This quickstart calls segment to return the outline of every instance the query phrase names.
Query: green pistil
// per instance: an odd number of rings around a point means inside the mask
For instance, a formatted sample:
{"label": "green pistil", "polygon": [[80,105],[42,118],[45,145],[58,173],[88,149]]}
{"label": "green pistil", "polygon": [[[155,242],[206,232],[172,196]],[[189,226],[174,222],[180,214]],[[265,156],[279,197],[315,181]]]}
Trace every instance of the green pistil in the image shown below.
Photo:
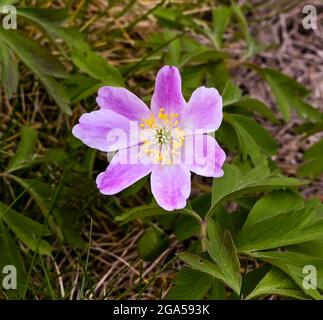
{"label": "green pistil", "polygon": [[159,144],[161,144],[166,143],[169,139],[171,135],[171,134],[169,130],[165,128],[161,128],[156,130],[157,134],[157,139]]}

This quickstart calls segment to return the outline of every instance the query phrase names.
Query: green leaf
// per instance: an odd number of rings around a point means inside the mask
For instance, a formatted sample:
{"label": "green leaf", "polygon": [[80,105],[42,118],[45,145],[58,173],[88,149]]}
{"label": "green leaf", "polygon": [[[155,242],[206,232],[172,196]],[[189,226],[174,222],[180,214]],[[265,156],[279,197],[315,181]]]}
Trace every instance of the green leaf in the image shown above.
{"label": "green leaf", "polygon": [[257,99],[246,97],[244,97],[239,100],[232,103],[232,105],[240,107],[254,111],[265,117],[273,123],[278,125],[278,121],[273,111],[263,102]]}
{"label": "green leaf", "polygon": [[175,235],[179,240],[183,241],[192,237],[193,236],[198,234],[200,230],[200,225],[196,220],[195,218],[185,215],[181,215],[176,220],[174,224],[173,231]]}
{"label": "green leaf", "polygon": [[90,50],[90,46],[88,44],[84,39],[84,35],[77,29],[72,27],[70,28],[62,27],[61,25],[68,17],[68,12],[64,9],[42,8],[17,8],[17,14],[22,17],[26,18],[38,24],[50,35],[54,38],[59,38],[63,39],[67,46],[72,50],[76,50],[85,51]]}
{"label": "green leaf", "polygon": [[220,204],[228,200],[242,195],[259,192],[260,192],[299,186],[305,183],[295,178],[286,177],[276,174],[270,174],[267,166],[265,163],[257,166],[244,175],[240,171],[235,165],[229,164],[224,165],[224,176],[213,180],[212,193],[212,206],[207,215],[208,216],[212,215]]}
{"label": "green leaf", "polygon": [[242,95],[241,89],[236,85],[235,85],[231,79],[228,79],[223,90],[222,94],[223,102],[223,106],[226,106],[234,103],[240,100]]}
{"label": "green leaf", "polygon": [[124,190],[121,194],[122,197],[134,196],[146,185],[148,178],[148,176],[146,176],[136,182],[132,185]]}
{"label": "green leaf", "polygon": [[207,228],[207,234],[208,238],[206,242],[207,250],[213,260],[217,263],[222,273],[226,278],[226,282],[233,288],[236,293],[239,294],[241,289],[241,285],[240,264],[236,249],[230,234],[228,230],[226,230],[222,233],[220,226],[211,219],[209,218]]}
{"label": "green leaf", "polygon": [[302,208],[304,204],[303,198],[295,192],[288,190],[280,190],[278,191],[274,191],[266,196],[259,199],[255,204],[250,212],[244,225],[244,228],[251,225],[273,216],[286,212],[288,212]]}
{"label": "green leaf", "polygon": [[294,96],[290,96],[290,101],[291,107],[295,109],[299,116],[306,120],[308,120],[318,122],[322,120],[323,118],[323,113],[318,109],[314,107],[310,104]]}
{"label": "green leaf", "polygon": [[192,269],[198,271],[203,272],[217,279],[222,281],[236,292],[236,294],[239,294],[239,289],[236,285],[231,282],[231,280],[226,277],[218,266],[212,263],[208,260],[202,258],[197,255],[187,252],[184,252],[180,253],[179,258],[189,265]]}
{"label": "green leaf", "polygon": [[303,177],[308,177],[315,178],[321,176],[323,172],[323,163],[321,159],[311,159],[313,160],[308,160],[303,163],[297,170],[297,172],[298,176]]}
{"label": "green leaf", "polygon": [[26,126],[21,129],[20,137],[21,136],[17,151],[16,152],[9,162],[8,166],[6,170],[8,172],[12,172],[16,170],[20,169],[28,165],[30,165],[30,160],[31,160],[34,153],[34,149],[37,139],[37,132],[34,128],[27,126]]}
{"label": "green leaf", "polygon": [[82,237],[82,232],[80,224],[80,215],[81,213],[77,210],[73,210],[69,209],[57,207],[53,209],[53,214],[58,225],[63,234],[64,237],[69,244],[76,248],[82,249],[86,247],[86,243]]}
{"label": "green leaf", "polygon": [[257,122],[243,115],[231,114],[231,116],[234,120],[235,122],[239,124],[239,126],[245,129],[258,145],[258,148],[262,150],[264,152],[270,155],[271,155],[275,154],[277,146],[277,144],[270,133],[261,125]]}
{"label": "green leaf", "polygon": [[21,33],[17,31],[9,30],[5,30],[2,28],[0,28],[0,34],[2,39],[20,58],[26,65],[36,73],[49,76],[60,77],[64,78],[68,76],[66,72],[66,68],[52,55],[35,41],[27,37]]}
{"label": "green leaf", "polygon": [[215,279],[213,279],[212,287],[211,288],[209,292],[208,297],[211,300],[226,300],[226,289],[224,283],[219,280]]}
{"label": "green leaf", "polygon": [[212,277],[205,273],[193,270],[188,268],[184,268],[177,273],[173,286],[168,294],[167,299],[170,300],[202,300],[210,289],[212,285]]}
{"label": "green leaf", "polygon": [[36,203],[40,209],[42,213],[46,216],[48,214],[50,199],[53,193],[53,188],[49,185],[45,183],[38,181],[34,179],[24,179],[17,176],[12,176],[12,178],[22,186],[29,193]]}
{"label": "green leaf", "polygon": [[288,246],[288,251],[293,252],[295,252],[323,259],[323,249],[322,251],[323,245],[323,238],[316,240],[308,241],[298,244],[290,246]]}
{"label": "green leaf", "polygon": [[322,154],[323,146],[323,140],[320,140],[320,141],[311,146],[310,148],[305,151],[304,155],[304,159],[307,160],[316,159],[321,158]]}
{"label": "green leaf", "polygon": [[193,270],[196,270],[210,275],[225,282],[226,278],[222,273],[219,267],[207,260],[202,258],[197,255],[187,252],[184,252],[180,253],[179,258],[189,265]]}
{"label": "green leaf", "polygon": [[288,76],[277,70],[268,68],[262,68],[264,69],[259,69],[258,71],[267,78],[269,78],[274,81],[276,85],[280,87],[280,88],[288,91],[283,94],[291,95],[294,95],[300,98],[304,98],[308,96],[310,92],[309,90],[292,78]]}
{"label": "green leaf", "polygon": [[22,256],[21,256],[19,248],[11,237],[9,233],[1,221],[0,222],[0,253],[1,251],[0,260],[0,270],[2,271],[4,266],[8,265],[12,265],[16,267],[17,273],[17,290],[12,290],[6,292],[7,297],[11,297],[20,299],[23,295],[24,289],[26,281],[26,275],[25,268]]}
{"label": "green leaf", "polygon": [[0,202],[0,219],[3,219],[7,225],[16,236],[31,249],[34,251],[38,250],[39,253],[49,255],[51,254],[51,248],[47,241],[40,239],[41,236],[45,236],[50,234],[48,228],[29,218],[23,215],[18,213],[12,209],[8,209],[4,204]]}
{"label": "green leaf", "polygon": [[263,156],[260,152],[259,148],[253,136],[249,134],[249,132],[234,119],[231,115],[225,114],[224,117],[225,121],[227,121],[234,129],[238,138],[241,153],[243,160],[247,160],[249,154],[250,158],[255,165],[263,161]]}
{"label": "green leaf", "polygon": [[4,7],[8,5],[13,5],[17,3],[18,3],[19,0],[0,0],[0,11],[2,12]]}
{"label": "green leaf", "polygon": [[190,201],[190,206],[194,212],[198,213],[201,217],[204,217],[208,211],[211,205],[211,201],[212,195],[211,193],[204,193],[196,197]]}
{"label": "green leaf", "polygon": [[119,86],[124,86],[124,82],[120,73],[118,69],[107,62],[103,57],[96,53],[91,51],[87,51],[83,52],[74,50],[72,53],[72,60],[75,65],[82,70],[95,79],[102,81],[102,84],[106,85]]}
{"label": "green leaf", "polygon": [[253,291],[258,284],[270,270],[272,266],[268,264],[264,264],[266,265],[263,265],[258,268],[254,269],[251,271],[244,273],[243,277],[241,293],[241,298],[244,299]]}
{"label": "green leaf", "polygon": [[64,82],[64,84],[69,93],[70,98],[72,103],[75,103],[87,98],[93,94],[97,92],[101,85],[99,81],[81,74],[77,74],[67,78]]}
{"label": "green leaf", "polygon": [[[166,56],[165,61],[168,65],[177,66],[179,66],[180,62],[181,49],[181,45],[180,38],[176,38],[176,33],[170,30],[168,30],[164,32],[163,33],[165,40],[166,41],[171,41],[168,46],[168,51]],[[174,39],[176,40],[171,40]]]}
{"label": "green leaf", "polygon": [[317,284],[319,288],[323,289],[323,259],[316,258],[310,256],[292,252],[259,252],[251,254],[252,256],[270,263],[283,271],[290,276],[304,293],[310,296],[315,299],[321,299],[322,297],[319,292],[315,289],[305,289],[303,286],[303,280],[306,275],[303,271],[304,266],[311,265],[315,266],[317,273]]}
{"label": "green leaf", "polygon": [[68,94],[65,88],[61,85],[52,77],[41,75],[34,71],[35,73],[43,84],[46,89],[48,93],[54,100],[63,112],[64,112],[69,115],[73,114],[72,113],[72,112],[69,105],[70,105],[70,99]]}
{"label": "green leaf", "polygon": [[64,149],[60,148],[51,148],[46,153],[44,161],[49,164],[53,164],[58,166],[60,167],[64,167],[69,160],[69,156],[67,152]]}
{"label": "green leaf", "polygon": [[51,25],[59,25],[63,23],[68,17],[68,12],[64,9],[42,8],[29,8],[25,7],[27,8],[17,8],[17,14],[38,23],[46,29],[46,31],[49,31]]}
{"label": "green leaf", "polygon": [[43,84],[50,95],[61,109],[68,114],[72,114],[69,105],[69,97],[64,87],[59,84],[53,77],[65,77],[67,76],[65,67],[53,56],[49,53],[35,41],[28,38],[17,31],[9,30],[5,30],[0,27],[0,35],[3,40],[35,74]]}
{"label": "green leaf", "polygon": [[275,215],[244,227],[237,236],[235,240],[236,245],[239,251],[246,252],[268,249],[304,242],[304,238],[310,238],[307,240],[313,240],[314,235],[307,232],[302,228],[314,217],[314,208],[306,208],[295,211]]}
{"label": "green leaf", "polygon": [[259,283],[256,287],[245,299],[254,299],[265,296],[272,295],[276,295],[298,299],[304,300],[309,298],[304,292],[300,290],[296,283],[286,274],[278,269],[273,267],[265,276]]}
{"label": "green leaf", "polygon": [[300,116],[306,119],[307,118],[314,121],[318,121],[322,120],[322,114],[321,112],[302,100],[307,96],[308,96],[309,92],[306,88],[293,79],[282,73],[276,70],[267,68],[259,69],[261,68],[255,68],[260,74],[267,82],[271,88],[273,94],[276,100],[278,108],[279,108],[286,122],[290,120],[291,112],[291,108],[294,108]]}
{"label": "green leaf", "polygon": [[230,21],[230,17],[232,12],[230,7],[223,6],[219,6],[213,10],[212,13],[213,32],[214,34],[214,41],[218,50],[222,47],[223,36],[226,29]]}
{"label": "green leaf", "polygon": [[152,227],[145,232],[138,242],[137,247],[138,253],[141,258],[146,261],[151,261],[158,257],[162,252],[166,250],[169,245],[169,240],[167,235],[161,230],[154,227]]}
{"label": "green leaf", "polygon": [[155,10],[154,11],[154,15],[159,21],[161,23],[167,27],[171,28],[172,29],[174,28],[181,29],[185,27],[190,27],[198,31],[201,31],[201,29],[194,21],[190,16],[186,15],[183,14],[180,10],[171,8],[160,8],[160,7]]}
{"label": "green leaf", "polygon": [[[121,215],[115,218],[115,220],[121,222],[126,223],[132,220],[137,219],[142,219],[144,218],[153,216],[169,214],[169,211],[167,211],[161,208],[157,205],[156,204],[152,204],[150,205],[145,205],[137,207],[134,208],[127,211]],[[178,213],[179,214],[184,214],[189,215],[200,221],[201,219],[199,215],[193,211],[185,208],[183,209],[173,211],[174,214]]]}
{"label": "green leaf", "polygon": [[19,78],[18,70],[18,66],[14,56],[11,50],[6,46],[4,42],[0,40],[0,61],[1,79],[1,83],[4,88],[6,96],[9,100],[17,91]]}
{"label": "green leaf", "polygon": [[249,57],[259,52],[261,48],[260,46],[252,36],[249,30],[247,20],[240,6],[233,1],[231,1],[231,5],[232,11],[239,23],[241,28],[241,31],[245,39],[247,46],[247,50],[246,57]]}
{"label": "green leaf", "polygon": [[298,175],[303,176],[317,177],[321,175],[323,172],[322,149],[323,151],[323,139],[315,144],[305,151],[304,156],[304,158],[305,162],[298,168]]}

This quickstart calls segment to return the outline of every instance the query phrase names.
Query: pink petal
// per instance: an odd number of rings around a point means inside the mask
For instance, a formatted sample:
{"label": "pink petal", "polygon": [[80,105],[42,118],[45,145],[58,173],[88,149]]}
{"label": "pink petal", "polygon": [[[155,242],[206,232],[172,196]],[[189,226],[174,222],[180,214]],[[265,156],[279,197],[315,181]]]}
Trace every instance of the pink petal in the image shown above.
{"label": "pink petal", "polygon": [[155,85],[155,89],[154,93],[152,97],[151,106],[152,112],[157,116],[158,116],[160,108],[164,108],[164,112],[169,114],[174,113],[181,115],[182,111],[186,104],[181,91],[181,77],[179,71],[176,67],[172,66],[164,66],[158,73],[156,79]]}
{"label": "pink petal", "polygon": [[199,175],[209,177],[219,177],[223,176],[222,166],[226,158],[225,152],[221,148],[213,137],[205,134],[197,135],[186,136],[185,139],[182,152],[183,156],[185,156],[183,163],[189,170],[194,172]]}
{"label": "pink petal", "polygon": [[[121,150],[116,154],[110,163],[105,172],[100,173],[97,177],[96,182],[98,188],[102,194],[108,195],[112,195],[117,193],[128,187],[145,176],[149,174],[152,170],[153,164],[146,162],[142,163],[139,155],[138,154],[138,146],[134,146],[129,148]],[[136,164],[135,162],[136,158],[138,160]]]}
{"label": "pink petal", "polygon": [[182,116],[181,127],[194,130],[197,129],[201,129],[205,132],[212,132],[218,129],[222,121],[223,116],[222,111],[222,98],[219,94],[217,90],[213,88],[208,88],[204,87],[197,88],[193,93],[183,112]]}
{"label": "pink petal", "polygon": [[191,185],[190,178],[190,172],[185,166],[181,165],[165,165],[161,166],[154,166],[151,176],[151,186],[152,192],[159,206],[160,206],[166,210],[170,211],[183,208],[186,206],[186,201],[190,194]]}
{"label": "pink petal", "polygon": [[110,110],[101,109],[93,112],[83,114],[79,120],[79,124],[75,125],[72,130],[73,135],[82,141],[82,142],[91,147],[103,151],[114,151],[127,146],[135,144],[134,139],[130,139],[130,135],[131,121],[125,117]]}
{"label": "pink petal", "polygon": [[105,86],[99,89],[98,93],[98,97],[96,99],[97,103],[100,107],[105,109],[109,109],[117,113],[126,117],[131,120],[139,121],[140,122],[142,118],[148,118],[151,114],[151,112],[144,102],[142,101],[135,95],[125,88],[121,88]]}

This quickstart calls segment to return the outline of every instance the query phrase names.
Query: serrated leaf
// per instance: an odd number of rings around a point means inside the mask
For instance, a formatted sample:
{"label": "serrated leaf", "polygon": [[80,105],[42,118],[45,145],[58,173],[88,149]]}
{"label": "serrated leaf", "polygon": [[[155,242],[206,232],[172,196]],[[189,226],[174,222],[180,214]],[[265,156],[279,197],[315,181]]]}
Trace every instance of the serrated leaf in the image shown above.
{"label": "serrated leaf", "polygon": [[170,300],[202,300],[210,289],[212,285],[212,277],[205,273],[193,270],[188,268],[184,268],[177,273],[173,286],[168,294],[167,299]]}
{"label": "serrated leaf", "polygon": [[188,264],[192,269],[206,273],[216,278],[224,281],[224,283],[226,279],[225,277],[222,273],[219,267],[207,260],[202,258],[197,255],[187,252],[184,252],[180,253],[179,258]]}
{"label": "serrated leaf", "polygon": [[20,58],[26,65],[36,73],[49,76],[60,77],[67,77],[66,68],[52,55],[35,41],[27,37],[21,33],[17,31],[11,30],[5,30],[2,28],[0,28],[0,34],[2,39]]}
{"label": "serrated leaf", "polygon": [[187,252],[184,252],[180,253],[179,258],[189,265],[192,269],[198,271],[203,272],[217,279],[222,281],[228,286],[234,290],[236,294],[239,294],[239,288],[234,284],[224,275],[219,267],[208,260],[202,258],[197,255]]}
{"label": "serrated leaf", "polygon": [[306,208],[294,211],[279,214],[260,221],[248,226],[244,227],[237,236],[235,240],[236,245],[239,251],[247,252],[275,248],[292,244],[300,243],[305,241],[304,238],[309,237],[311,241],[314,237],[307,232],[305,236],[304,226],[306,226],[313,217],[315,212],[314,208]]}
{"label": "serrated leaf", "polygon": [[238,168],[234,165],[225,164],[224,169],[224,176],[213,180],[212,193],[212,206],[206,216],[211,216],[219,205],[225,201],[246,194],[257,192],[268,191],[298,186],[304,184],[304,182],[294,178],[285,177],[277,174],[270,174],[266,164],[261,164],[256,167],[243,176]]}
{"label": "serrated leaf", "polygon": [[278,269],[273,267],[265,276],[259,283],[256,287],[245,299],[254,299],[265,296],[272,295],[276,295],[298,299],[305,300],[309,298],[309,296],[305,295],[303,291],[299,289],[296,283],[286,274]]}
{"label": "serrated leaf", "polygon": [[304,204],[303,198],[295,192],[288,190],[281,190],[277,191],[274,191],[266,196],[261,198],[257,201],[248,215],[247,219],[244,225],[244,228],[253,224],[261,221],[270,217],[272,217],[281,213],[288,212],[302,208]]}
{"label": "serrated leaf", "polygon": [[234,121],[238,123],[240,127],[244,128],[254,140],[257,144],[259,149],[260,149],[270,155],[271,155],[275,154],[277,146],[277,144],[270,133],[261,125],[257,122],[245,116],[236,114],[232,114],[230,115],[234,120]]}
{"label": "serrated leaf", "polygon": [[315,299],[323,299],[319,292],[315,289],[305,289],[303,285],[303,280],[306,275],[307,274],[303,272],[303,268],[308,265],[312,265],[316,268],[317,272],[317,284],[319,288],[323,289],[323,259],[316,258],[310,256],[292,252],[257,252],[251,254],[252,256],[270,263],[283,271],[290,276],[304,293],[310,296]]}
{"label": "serrated leaf", "polygon": [[255,68],[260,74],[267,82],[271,88],[273,94],[276,100],[278,108],[279,108],[286,122],[289,121],[291,114],[291,108],[294,108],[301,117],[310,119],[314,121],[318,121],[322,120],[322,113],[303,100],[307,95],[308,97],[309,92],[306,88],[293,79],[282,73],[277,70],[266,68],[261,69],[259,68]]}
{"label": "serrated leaf", "polygon": [[234,119],[231,115],[225,114],[224,117],[225,121],[227,121],[234,129],[238,138],[240,149],[241,154],[243,159],[246,160],[249,155],[251,157],[250,158],[255,165],[262,162],[264,158],[263,157],[263,156],[260,152],[259,148],[253,136],[249,134],[249,132]]}
{"label": "serrated leaf", "polygon": [[222,273],[226,278],[226,282],[233,288],[236,293],[239,294],[241,289],[241,285],[240,264],[236,249],[230,234],[228,230],[226,230],[222,233],[220,226],[211,219],[209,218],[207,228],[207,237],[206,244],[207,250],[211,257],[218,265]]}
{"label": "serrated leaf", "polygon": [[240,100],[242,95],[241,89],[236,85],[235,85],[231,79],[228,79],[223,90],[222,94],[223,102],[223,106],[229,105],[234,103]]}

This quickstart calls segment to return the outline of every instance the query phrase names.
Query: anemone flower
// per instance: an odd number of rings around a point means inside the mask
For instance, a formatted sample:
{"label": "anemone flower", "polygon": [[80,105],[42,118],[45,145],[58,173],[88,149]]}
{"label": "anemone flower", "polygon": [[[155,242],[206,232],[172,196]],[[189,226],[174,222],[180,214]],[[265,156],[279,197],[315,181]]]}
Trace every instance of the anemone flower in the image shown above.
{"label": "anemone flower", "polygon": [[223,118],[222,109],[222,99],[217,90],[213,88],[200,87],[195,90],[187,103],[184,98],[181,91],[181,77],[177,68],[172,66],[164,66],[157,74],[154,92],[151,101],[151,109],[135,95],[126,89],[106,86],[99,89],[96,101],[99,106],[99,110],[84,114],[80,117],[79,122],[73,129],[73,135],[90,147],[106,152],[116,152],[105,172],[100,173],[96,180],[97,186],[102,194],[113,195],[128,187],[151,172],[151,190],[159,206],[169,211],[185,207],[191,188],[191,171],[199,175],[210,177],[220,177],[224,174],[221,168],[225,160],[225,154],[213,137],[208,134],[218,129]]}

